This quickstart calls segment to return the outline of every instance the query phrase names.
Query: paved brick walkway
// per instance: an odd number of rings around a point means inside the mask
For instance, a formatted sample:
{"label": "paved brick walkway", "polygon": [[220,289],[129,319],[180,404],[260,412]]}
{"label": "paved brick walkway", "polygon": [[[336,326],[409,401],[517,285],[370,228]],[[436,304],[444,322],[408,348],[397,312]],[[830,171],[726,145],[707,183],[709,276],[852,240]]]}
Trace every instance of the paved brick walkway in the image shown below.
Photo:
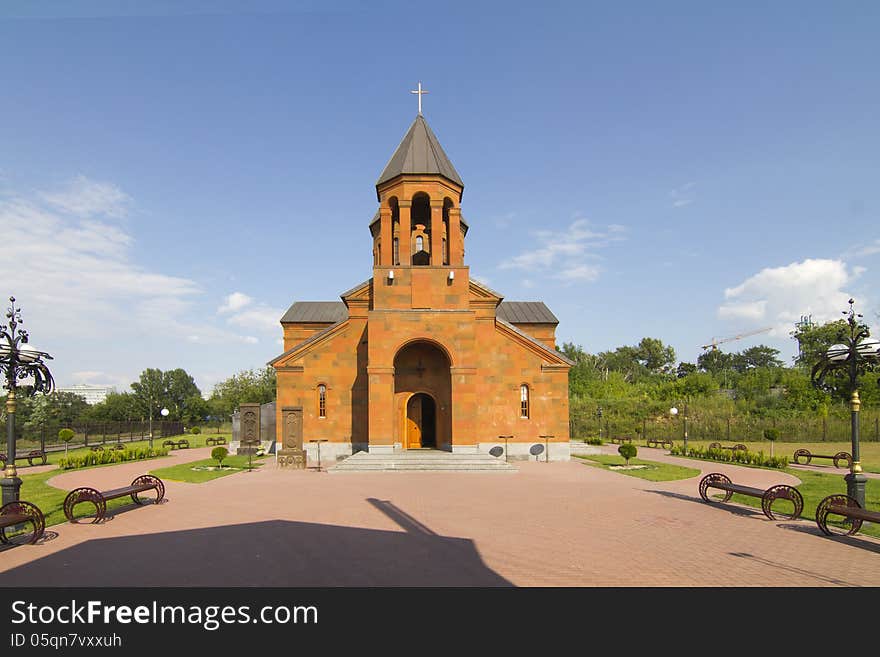
{"label": "paved brick walkway", "polygon": [[[271,462],[253,473],[241,473],[202,484],[167,483],[167,504],[123,510],[103,525],[59,525],[49,529],[58,536],[37,546],[14,547],[0,553],[0,585],[137,585],[372,586],[378,585],[491,586],[880,586],[880,541],[865,536],[830,540],[820,534],[813,520],[770,521],[758,510],[735,505],[707,505],[698,498],[697,479],[654,483],[573,462],[561,463],[520,462],[518,474],[444,473],[364,473],[340,475],[279,469]],[[64,489],[84,484],[113,488],[146,471],[142,462],[97,469],[60,474],[51,483]],[[651,457],[729,473],[735,481],[760,486],[795,478],[777,472],[665,457],[661,450],[650,450]],[[206,458],[209,448],[173,454],[176,462]]]}

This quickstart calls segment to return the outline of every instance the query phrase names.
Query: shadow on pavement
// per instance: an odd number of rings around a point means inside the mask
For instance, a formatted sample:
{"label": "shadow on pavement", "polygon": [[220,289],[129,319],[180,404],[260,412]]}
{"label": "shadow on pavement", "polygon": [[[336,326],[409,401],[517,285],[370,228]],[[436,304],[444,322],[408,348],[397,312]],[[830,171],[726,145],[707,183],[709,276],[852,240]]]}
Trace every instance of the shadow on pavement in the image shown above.
{"label": "shadow on pavement", "polygon": [[[840,536],[828,537],[823,534],[816,524],[814,519],[809,525],[780,524],[780,527],[791,531],[795,531],[812,535],[828,540],[854,547],[874,552],[880,555],[880,544],[859,538],[858,535],[852,536]],[[808,518],[801,518],[804,520],[811,520]]]}
{"label": "shadow on pavement", "polygon": [[333,587],[375,586],[500,587],[514,585],[486,566],[471,539],[439,536],[389,502],[372,499],[367,501],[394,520],[406,531],[393,531],[278,520],[196,529],[90,540],[11,569],[0,575],[1,586],[258,586],[262,587],[301,586]]}
{"label": "shadow on pavement", "polygon": [[704,505],[711,504],[712,507],[721,508],[734,514],[751,517],[758,516],[762,518],[766,518],[761,510],[756,508],[738,505],[734,502],[729,502],[705,503],[700,496],[692,496],[666,491],[646,489],[645,492],[686,501],[698,503]]}

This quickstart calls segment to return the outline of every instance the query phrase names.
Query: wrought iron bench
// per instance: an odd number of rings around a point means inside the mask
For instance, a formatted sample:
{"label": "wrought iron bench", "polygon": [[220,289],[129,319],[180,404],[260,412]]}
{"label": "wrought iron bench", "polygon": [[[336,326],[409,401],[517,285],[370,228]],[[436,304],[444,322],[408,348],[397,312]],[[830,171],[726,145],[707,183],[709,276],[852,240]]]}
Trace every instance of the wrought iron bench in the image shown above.
{"label": "wrought iron bench", "polygon": [[662,447],[666,449],[671,449],[673,446],[673,442],[671,439],[663,438],[648,438],[646,442],[648,447]]}
{"label": "wrought iron bench", "polygon": [[75,505],[84,502],[91,502],[95,507],[96,514],[92,524],[103,520],[106,514],[106,501],[130,495],[133,502],[139,505],[143,504],[144,500],[140,499],[139,494],[151,490],[156,489],[155,504],[160,503],[164,497],[164,484],[159,478],[152,475],[141,475],[132,481],[131,485],[106,491],[101,491],[88,487],[82,487],[74,489],[66,496],[63,506],[65,515],[70,522],[78,522],[73,513]]}
{"label": "wrought iron bench", "polygon": [[724,449],[736,451],[737,450],[748,451],[747,446],[741,443],[731,446],[724,446],[718,442],[712,442],[708,447],[708,449]]}
{"label": "wrought iron bench", "polygon": [[[864,522],[880,523],[880,512],[871,511],[861,507],[857,500],[844,494],[834,494],[824,498],[817,507],[816,514],[816,521],[821,531],[828,536],[837,535],[852,535],[858,532]],[[844,529],[828,524],[829,516],[838,516],[850,519],[844,523]]]}
{"label": "wrought iron bench", "polygon": [[173,450],[174,449],[184,449],[190,447],[189,440],[182,438],[176,441],[171,439],[165,440],[162,444],[163,447],[169,447]]}
{"label": "wrought iron bench", "polygon": [[633,441],[632,437],[628,436],[616,436],[611,438],[611,442],[615,444],[622,444],[625,442],[632,443]]}
{"label": "wrought iron bench", "polygon": [[0,543],[9,544],[10,540],[6,533],[8,527],[29,523],[33,526],[29,538],[26,542],[30,544],[36,543],[43,535],[45,528],[45,518],[40,509],[33,504],[25,501],[12,501],[0,507]]}
{"label": "wrought iron bench", "polygon": [[103,452],[105,448],[101,445],[95,445],[90,448],[92,452]]}
{"label": "wrought iron bench", "polygon": [[207,437],[205,441],[206,446],[219,445],[224,445],[228,443],[225,437]]}
{"label": "wrought iron bench", "polygon": [[[40,459],[40,465],[45,465],[47,462],[47,456],[45,451],[41,450],[33,450],[25,454],[16,456],[15,461],[23,460],[27,460],[29,465],[34,466],[34,459]],[[2,463],[1,467],[5,468],[7,461],[7,457],[6,453],[0,453],[0,463]]]}
{"label": "wrought iron bench", "polygon": [[782,484],[772,486],[768,489],[764,489],[734,484],[726,475],[719,473],[711,473],[702,478],[699,484],[700,497],[706,502],[716,501],[708,496],[708,489],[713,488],[726,492],[721,502],[728,502],[734,493],[761,498],[763,513],[772,520],[778,519],[772,509],[773,502],[779,499],[789,499],[795,507],[791,514],[781,514],[792,520],[798,518],[803,510],[803,498],[801,494],[796,488]]}
{"label": "wrought iron bench", "polygon": [[[793,463],[806,465],[810,463],[813,458],[833,459],[834,467],[840,468],[840,461],[845,461],[847,469],[852,466],[852,456],[848,453],[844,451],[839,452],[833,455],[812,454],[808,449],[799,449],[794,452]],[[801,463],[799,458],[804,458],[805,462]]]}

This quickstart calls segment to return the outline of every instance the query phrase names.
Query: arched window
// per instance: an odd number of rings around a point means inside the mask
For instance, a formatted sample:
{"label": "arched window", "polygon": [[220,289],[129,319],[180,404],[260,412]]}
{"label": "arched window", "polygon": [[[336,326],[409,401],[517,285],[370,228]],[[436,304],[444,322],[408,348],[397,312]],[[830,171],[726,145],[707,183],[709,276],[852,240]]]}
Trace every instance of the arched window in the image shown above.
{"label": "arched window", "polygon": [[416,251],[418,252],[424,250],[423,247],[423,237],[421,236],[417,236],[416,239]]}
{"label": "arched window", "polygon": [[320,384],[317,389],[318,405],[318,418],[326,418],[326,387],[324,384]]}
{"label": "arched window", "polygon": [[393,240],[393,257],[392,261],[393,265],[399,265],[399,238],[395,237]]}
{"label": "arched window", "polygon": [[521,418],[529,418],[529,386],[523,383],[520,388],[521,396]]}

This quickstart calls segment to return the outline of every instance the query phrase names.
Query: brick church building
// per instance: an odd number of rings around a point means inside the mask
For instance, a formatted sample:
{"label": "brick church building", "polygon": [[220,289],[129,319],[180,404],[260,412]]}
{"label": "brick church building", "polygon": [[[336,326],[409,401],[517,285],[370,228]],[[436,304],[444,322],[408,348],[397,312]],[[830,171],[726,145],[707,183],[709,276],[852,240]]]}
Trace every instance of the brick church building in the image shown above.
{"label": "brick church building", "polygon": [[420,112],[376,182],[378,209],[369,224],[373,276],[340,295],[341,301],[296,301],[281,318],[284,352],[269,363],[277,370],[277,437],[283,448],[305,448],[313,459],[314,440],[327,440],[320,445],[322,459],[332,461],[362,450],[380,454],[427,448],[461,453],[486,452],[507,442],[510,458],[527,457],[535,444],[548,445],[550,460],[569,460],[568,372],[572,363],[554,348],[557,319],[542,302],[511,302],[470,277],[464,258],[469,226],[460,212],[464,183]]}

